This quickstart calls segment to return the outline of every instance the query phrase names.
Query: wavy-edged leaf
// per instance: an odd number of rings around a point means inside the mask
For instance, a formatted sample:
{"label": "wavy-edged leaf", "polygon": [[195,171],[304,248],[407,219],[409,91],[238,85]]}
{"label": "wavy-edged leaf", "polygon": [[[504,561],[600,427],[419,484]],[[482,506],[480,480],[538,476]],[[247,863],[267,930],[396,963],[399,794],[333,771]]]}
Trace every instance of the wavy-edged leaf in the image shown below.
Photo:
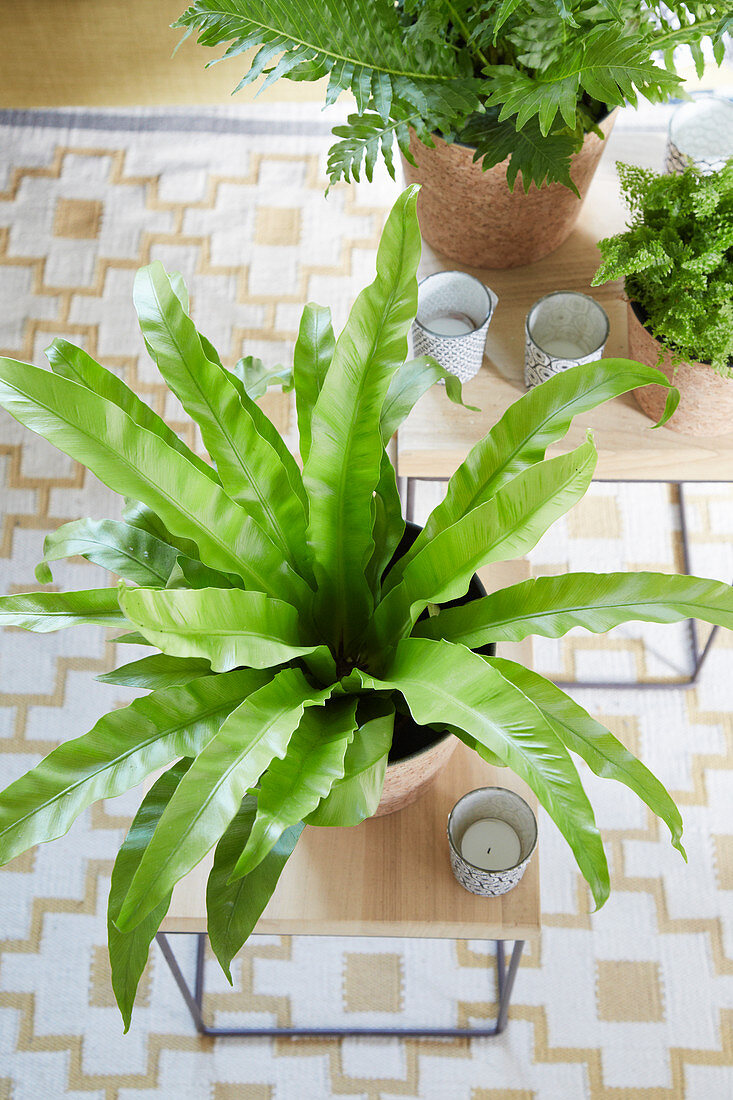
{"label": "wavy-edged leaf", "polygon": [[245,379],[246,371],[241,366],[245,360],[240,360],[232,371],[222,367],[222,369],[236,389],[243,404],[247,405],[249,413],[259,436],[266,441],[277,455],[286,472],[291,489],[307,511],[308,503],[300,469],[275,426],[248,392]]}
{"label": "wavy-edged leaf", "polygon": [[176,559],[165,587],[172,587],[178,578],[182,578],[189,587],[243,587],[244,583],[242,578],[232,573],[225,573],[203,564],[200,560],[198,545],[192,540],[175,536],[170,533],[161,520],[151,509],[139,502],[134,502],[128,499],[123,510],[123,519],[125,523],[147,533],[176,550]]}
{"label": "wavy-edged leaf", "polygon": [[652,383],[663,385],[679,398],[679,394],[660,371],[626,359],[605,359],[589,364],[576,366],[551,378],[530,390],[510,406],[486,436],[475,445],[450,480],[444,499],[428,517],[425,527],[399,564],[397,575],[438,532],[450,526],[472,509],[486,502],[505,484],[526,469],[542,460],[548,447],[565,436],[575,416],[589,411],[606,401],[637,387]]}
{"label": "wavy-edged leaf", "polygon": [[[125,615],[149,641],[170,656],[204,658],[210,662],[213,671],[220,672],[241,666],[267,668],[319,650],[324,657],[328,651],[326,646],[304,641],[297,611],[292,605],[268,597],[260,592],[215,588],[193,589],[166,589],[120,588],[120,605]],[[334,680],[336,670],[332,660]]]}
{"label": "wavy-edged leaf", "polygon": [[65,524],[44,538],[44,558],[36,567],[36,578],[41,584],[52,581],[52,574],[47,563],[77,555],[105,568],[128,581],[147,586],[165,586],[176,562],[176,549],[138,528],[115,520],[95,520],[83,518]]}
{"label": "wavy-edged leaf", "polygon": [[[210,362],[218,365],[237,391],[243,404],[248,410],[258,433],[276,453],[285,469],[293,491],[306,508],[307,501],[299,467],[275,427],[255,401],[272,385],[280,385],[284,391],[292,389],[292,369],[279,366],[267,368],[260,359],[252,356],[242,357],[231,370],[223,366],[217,350],[204,334],[199,332],[198,336],[205,355]],[[174,272],[169,275],[174,290],[185,312],[188,313],[188,297],[185,285],[179,275]]]}
{"label": "wavy-edged leaf", "polygon": [[334,354],[335,340],[332,326],[330,309],[311,302],[304,307],[294,352],[293,376],[295,388],[300,451],[303,462],[307,459],[311,443],[311,417]]}
{"label": "wavy-edged leaf", "polygon": [[0,863],[4,863],[36,844],[63,836],[76,818],[88,805],[102,798],[113,797],[133,787],[152,772],[182,756],[196,756],[242,699],[265,683],[269,675],[251,670],[239,670],[220,676],[204,677],[181,687],[160,689],[102,717],[88,733],[54,749],[42,762],[0,793]]}
{"label": "wavy-edged leaf", "polygon": [[219,479],[215,469],[191,450],[162,419],[125,384],[117,375],[103,367],[82,349],[60,338],[55,338],[45,352],[54,374],[75,382],[117,405],[139,426],[157,435],[169,446],[176,450],[212,481],[219,484]]}
{"label": "wavy-edged leaf", "polygon": [[306,819],[306,824],[321,827],[338,827],[355,825],[371,816],[376,810],[381,797],[394,728],[394,707],[386,700],[376,697],[370,703],[367,717],[360,725],[346,751],[344,762],[344,777],[334,783],[329,793]]}
{"label": "wavy-edged leaf", "polygon": [[118,626],[126,621],[119,607],[116,588],[107,588],[67,592],[50,592],[42,591],[0,596],[0,626],[12,626],[35,632],[44,633],[82,624],[87,625]]}
{"label": "wavy-edged leaf", "polygon": [[380,479],[376,488],[373,500],[373,516],[372,533],[374,549],[365,572],[368,583],[376,598],[380,591],[382,574],[391,560],[404,534],[405,522],[402,512],[402,504],[397,484],[396,473],[385,449],[382,458]]}
{"label": "wavy-edged leaf", "polygon": [[293,567],[306,565],[308,557],[305,536],[305,514],[300,501],[290,490],[288,476],[276,452],[258,433],[250,413],[251,399],[244,400],[219,364],[208,360],[193,321],[186,314],[161,263],[156,261],[137,271],[134,287],[134,302],[145,343],[166,382],[191,417],[198,423],[206,449],[215,461],[220,479],[227,494],[247,512],[268,535]]}
{"label": "wavy-edged leaf", "polygon": [[211,667],[208,661],[202,659],[173,657],[162,653],[157,653],[126,664],[116,669],[95,677],[99,682],[119,686],[151,690],[184,685],[197,678],[211,674]]}
{"label": "wavy-edged leaf", "polygon": [[285,829],[305,819],[329,793],[335,783],[343,778],[347,748],[353,739],[356,722],[355,714],[357,699],[352,697],[330,699],[324,706],[306,709],[282,759],[274,759],[261,779],[257,795],[257,815],[245,848],[238,859],[231,875],[232,880],[249,874],[267,855]]}
{"label": "wavy-edged leaf", "polygon": [[240,378],[247,394],[254,402],[265,394],[270,387],[280,387],[284,393],[290,391],[293,387],[293,368],[280,365],[268,368],[261,359],[253,356],[246,356],[239,359],[232,372]]}
{"label": "wavy-edged leaf", "polygon": [[502,759],[532,789],[569,844],[599,908],[606,900],[610,889],[608,869],[599,831],[576,769],[562,741],[537,706],[495,668],[463,646],[410,637],[400,642],[393,660],[381,680],[360,673],[365,686],[397,688],[404,696],[415,720],[422,725],[437,723],[451,726],[458,735],[464,730],[474,742]]}
{"label": "wavy-edged leaf", "polygon": [[[194,559],[199,559],[199,550],[197,544],[191,539],[175,536],[168,530],[159,516],[145,504],[127,497],[122,512],[122,519],[126,523],[152,535],[160,541],[176,548],[181,554]],[[240,584],[242,578],[237,578]]]}
{"label": "wavy-edged leaf", "polygon": [[[236,813],[247,790],[255,784],[274,757],[282,757],[306,707],[323,703],[333,689],[315,690],[298,669],[283,669],[232,712],[217,733],[200,753],[168,804],[140,864],[121,909],[117,924],[123,930],[128,930],[140,922],[167,894],[179,879],[196,866],[222,835]],[[210,677],[193,683],[204,684],[219,677]]]}
{"label": "wavy-edged leaf", "polygon": [[380,417],[380,431],[385,445],[406,418],[421,396],[429,390],[435,382],[442,380],[445,384],[446,395],[450,401],[474,412],[480,411],[477,407],[465,404],[462,395],[462,385],[458,377],[445,369],[432,356],[422,356],[404,363],[392,376]]}
{"label": "wavy-edged leaf", "polygon": [[169,577],[166,587],[168,589],[189,588],[193,589],[214,588],[236,588],[241,589],[243,585],[241,579],[232,577],[210,568],[198,560],[179,555]]}
{"label": "wavy-edged leaf", "polygon": [[192,762],[189,757],[179,761],[157,780],[144,799],[118,852],[112,873],[107,913],[108,944],[113,992],[124,1021],[124,1033],[129,1030],[136,992],[147,962],[150,945],[170,905],[172,891],[147,918],[131,932],[121,933],[115,924],[119,909],[145,849],[163,811],[173,792]]}
{"label": "wavy-edged leaf", "polygon": [[206,891],[208,935],[213,951],[231,985],[231,961],[249,937],[272,895],[287,861],[294,850],[303,828],[302,822],[285,830],[263,861],[248,875],[229,882],[236,861],[246,844],[255,818],[257,803],[254,795],[247,795],[217,845]]}
{"label": "wavy-edged leaf", "polygon": [[384,586],[385,595],[374,615],[374,637],[389,646],[409,629],[429,603],[441,603],[464,596],[474,572],[483,565],[520,556],[532,548],[551,525],[582,497],[590,484],[597,460],[595,448],[591,438],[572,452],[529,467],[502,488],[489,500],[473,509],[452,525],[439,532],[406,567],[400,579],[393,579],[404,558],[391,569]]}
{"label": "wavy-edged leaf", "polygon": [[218,569],[234,572],[253,588],[306,606],[310,598],[308,585],[291,571],[268,536],[214,483],[185,458],[156,435],[134,423],[121,408],[76,383],[37,367],[0,357],[0,404],[16,419],[45,438],[69,456],[83,463],[107,486],[121,494],[143,502],[157,514],[172,533],[195,541],[206,564]]}
{"label": "wavy-edged leaf", "polygon": [[558,687],[539,674],[507,659],[485,656],[483,658],[533,701],[544,716],[568,750],[581,757],[596,775],[618,781],[635,793],[669,827],[674,847],[686,856],[680,840],[683,828],[682,818],[673,800],[660,781],[612,734]]}
{"label": "wavy-edged leaf", "polygon": [[378,422],[392,374],[405,358],[409,328],[415,313],[417,297],[416,274],[421,245],[415,208],[417,191],[413,186],[401,194],[389,216],[378,248],[376,280],[359,295],[339,339],[311,419],[312,442],[303,473],[310,502],[309,542],[314,553],[314,570],[318,584],[316,609],[321,627],[336,645],[344,639],[347,645],[365,631],[374,600],[364,572],[372,553],[371,500],[380,478],[383,447]]}
{"label": "wavy-edged leaf", "polygon": [[636,573],[573,573],[532,578],[497,591],[463,606],[446,609],[415,627],[414,633],[424,637],[443,638],[474,648],[490,641],[519,641],[530,635],[559,638],[575,627],[581,627],[594,633],[601,633],[630,621],[669,623],[695,618],[733,630],[733,587],[723,582],[674,574],[640,572]]}

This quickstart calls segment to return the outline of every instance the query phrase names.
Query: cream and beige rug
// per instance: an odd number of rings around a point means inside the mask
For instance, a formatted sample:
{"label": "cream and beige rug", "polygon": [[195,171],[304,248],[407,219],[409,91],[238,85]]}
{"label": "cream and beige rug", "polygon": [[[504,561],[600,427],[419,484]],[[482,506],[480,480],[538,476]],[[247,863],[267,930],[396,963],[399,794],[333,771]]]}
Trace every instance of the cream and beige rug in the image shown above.
{"label": "cream and beige rug", "polygon": [[[685,867],[655,823],[627,790],[587,777],[611,858],[615,893],[601,914],[590,916],[587,891],[553,826],[542,821],[543,942],[526,956],[518,975],[509,1030],[499,1039],[468,1042],[200,1040],[160,956],[154,953],[130,1034],[124,1038],[108,981],[104,916],[111,863],[136,798],[127,796],[92,809],[62,840],[22,857],[0,873],[0,1099],[9,1100],[316,1100],[343,1096],[361,1100],[721,1100],[733,1094],[733,746],[732,637],[717,639],[697,689],[578,692],[578,697],[650,764],[672,790],[683,810],[690,863]],[[58,334],[84,345],[178,423],[181,411],[164,397],[138,335],[130,299],[134,269],[154,257],[185,273],[196,315],[229,363],[245,350],[274,362],[290,354],[301,306],[309,297],[330,304],[340,324],[357,290],[370,279],[379,230],[397,187],[382,176],[375,185],[322,191],[328,125],[312,108],[150,112],[0,112],[0,353],[43,363],[42,349]],[[207,1009],[224,1021],[440,1026],[491,1017],[494,982],[484,943],[284,938],[254,939],[240,956],[233,993],[211,966]],[[99,714],[130,697],[92,679],[117,659],[102,630],[81,628],[43,637],[9,629],[0,640],[0,779],[4,786],[59,742],[90,729]],[[31,589],[45,532],[70,518],[116,514],[116,499],[94,478],[0,415],[0,591]],[[680,519],[668,488],[599,486],[533,553],[535,569],[676,568]],[[580,637],[536,646],[537,667],[565,677],[635,679],[678,674],[688,657],[683,626],[619,631],[607,638]],[[687,492],[695,571],[728,580],[733,573],[733,488],[695,485]],[[101,569],[71,561],[55,572],[60,587],[92,587],[105,581]],[[426,509],[435,487],[424,486],[418,501]]]}

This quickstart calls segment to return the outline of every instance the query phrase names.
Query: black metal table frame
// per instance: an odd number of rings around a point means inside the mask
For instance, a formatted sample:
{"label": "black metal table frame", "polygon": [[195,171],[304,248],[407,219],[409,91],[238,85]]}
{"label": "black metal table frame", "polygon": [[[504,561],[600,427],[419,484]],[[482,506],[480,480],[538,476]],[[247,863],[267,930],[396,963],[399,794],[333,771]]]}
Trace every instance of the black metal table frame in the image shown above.
{"label": "black metal table frame", "polygon": [[[369,1036],[376,1037],[433,1038],[481,1038],[500,1035],[506,1029],[512,992],[525,941],[515,940],[509,965],[505,966],[505,941],[496,939],[496,965],[498,1004],[497,1019],[491,1027],[454,1028],[314,1027],[217,1027],[206,1024],[203,1014],[205,971],[206,933],[182,932],[167,933],[157,932],[156,938],[199,1034],[214,1037],[340,1038]],[[183,975],[168,938],[171,935],[196,935],[197,943],[194,984],[192,990]]]}
{"label": "black metal table frame", "polygon": [[[663,679],[639,681],[589,681],[553,680],[556,686],[573,688],[639,690],[678,689],[695,685],[718,630],[717,626],[713,627],[702,649],[699,645],[696,621],[689,618],[688,623],[692,661],[692,671],[688,677],[676,679]],[[677,486],[680,521],[680,537],[682,552],[682,561],[684,573],[689,575],[691,566],[689,540],[686,520],[683,485],[696,482],[665,479],[594,479],[595,483],[616,484],[664,484]],[[412,519],[414,511],[414,487],[416,481],[445,482],[450,479],[440,477],[406,477],[405,482],[405,511],[407,519]]]}

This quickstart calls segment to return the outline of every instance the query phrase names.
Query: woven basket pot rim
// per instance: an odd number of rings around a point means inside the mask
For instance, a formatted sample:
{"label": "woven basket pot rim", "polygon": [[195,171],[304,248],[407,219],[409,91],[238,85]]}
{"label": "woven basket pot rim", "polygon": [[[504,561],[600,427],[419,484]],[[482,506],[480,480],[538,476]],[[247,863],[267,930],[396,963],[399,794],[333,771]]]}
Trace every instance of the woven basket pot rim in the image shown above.
{"label": "woven basket pot rim", "polygon": [[[647,324],[648,314],[642,305],[635,299],[629,296],[625,291],[627,304],[633,312],[640,325],[646,330],[649,335],[656,343],[664,354],[674,357],[672,349],[663,344],[661,340],[654,334]],[[686,363],[689,365],[697,365],[708,368],[715,373],[719,374],[713,367],[709,361],[697,359],[681,359],[673,365],[677,366]],[[733,359],[729,359],[729,366],[733,368]],[[718,376],[725,378],[722,374]]]}
{"label": "woven basket pot rim", "polygon": [[[455,140],[449,143],[446,139],[439,131],[434,131],[430,134],[433,139],[437,138],[446,143],[461,148],[474,150],[475,151],[477,147],[468,143]],[[621,109],[615,106],[611,111],[607,110],[596,122],[596,126],[600,126],[603,122],[613,114]],[[584,141],[590,135],[595,132],[592,130],[584,131],[583,138]]]}

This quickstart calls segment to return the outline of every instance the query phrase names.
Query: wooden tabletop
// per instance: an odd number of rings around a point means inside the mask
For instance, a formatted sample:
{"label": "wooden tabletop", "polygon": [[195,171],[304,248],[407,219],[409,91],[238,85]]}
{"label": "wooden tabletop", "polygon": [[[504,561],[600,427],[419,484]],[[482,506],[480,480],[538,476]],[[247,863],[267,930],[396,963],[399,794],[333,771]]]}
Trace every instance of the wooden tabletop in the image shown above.
{"label": "wooden tabletop", "polygon": [[[464,399],[482,410],[474,414],[448,402],[441,387],[433,387],[421,400],[398,432],[398,469],[400,476],[415,478],[449,478],[472,447],[500,417],[509,404],[526,392],[523,379],[525,317],[533,302],[550,291],[569,289],[591,294],[608,312],[611,332],[604,355],[628,357],[625,300],[618,282],[591,289],[590,282],[599,264],[598,240],[623,229],[626,217],[615,172],[616,159],[660,168],[666,141],[663,129],[653,132],[616,129],[607,148],[574,232],[562,247],[539,263],[508,270],[482,270],[463,267],[495,290],[500,301],[489,328],[484,363],[478,375],[464,387]],[[651,431],[651,423],[630,394],[613,400],[591,413],[578,417],[562,444],[550,450],[550,455],[576,446],[584,441],[586,428],[593,427],[599,455],[596,479],[733,481],[733,434],[708,438],[691,437],[665,428]],[[424,247],[420,276],[461,266]]]}
{"label": "wooden tabletop", "polygon": [[[519,885],[501,898],[483,898],[468,893],[457,883],[450,869],[446,831],[447,816],[460,795],[480,786],[503,786],[519,791],[536,811],[536,799],[510,770],[492,768],[460,743],[432,786],[415,804],[395,813],[348,828],[306,828],[255,931],[259,933],[317,935],[435,937],[495,939],[535,939],[540,933],[539,854],[536,850]],[[200,932],[205,930],[205,888],[211,861],[210,856],[177,885],[162,932]],[[524,561],[490,567],[490,576],[482,570],[482,579],[494,587],[512,583],[528,575]],[[526,643],[502,647],[502,655],[530,663],[532,648]]]}

